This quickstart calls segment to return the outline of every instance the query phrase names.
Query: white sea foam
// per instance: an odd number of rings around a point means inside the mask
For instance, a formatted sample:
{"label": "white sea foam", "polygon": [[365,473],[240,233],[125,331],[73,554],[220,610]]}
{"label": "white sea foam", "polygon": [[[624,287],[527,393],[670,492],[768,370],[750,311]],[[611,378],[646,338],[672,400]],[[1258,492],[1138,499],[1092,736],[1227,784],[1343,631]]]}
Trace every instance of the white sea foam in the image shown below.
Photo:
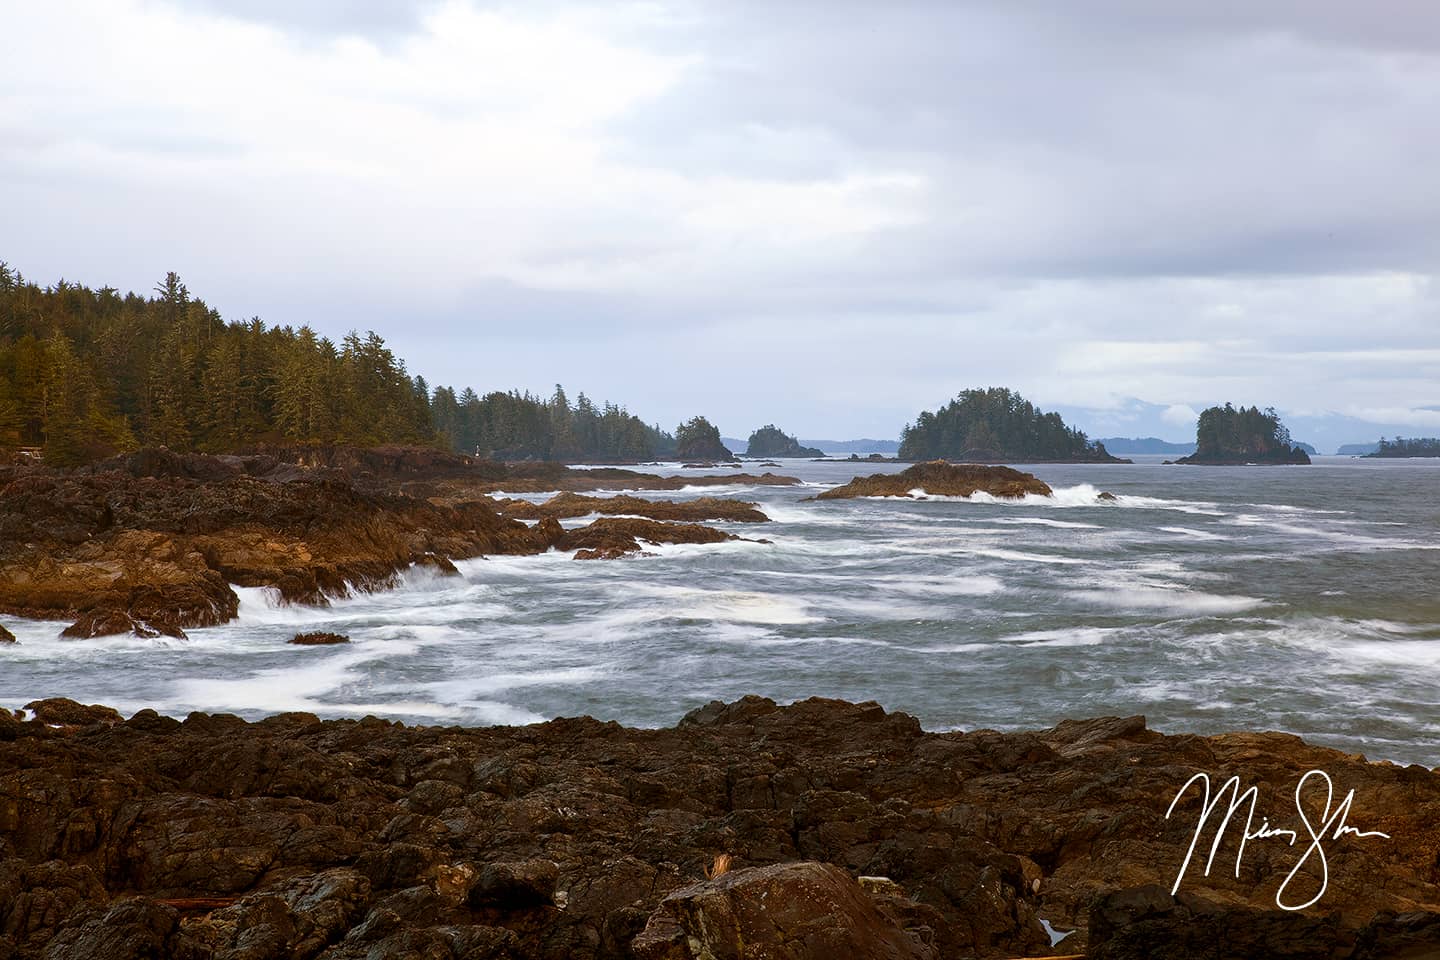
{"label": "white sea foam", "polygon": [[1077,602],[1127,611],[1168,612],[1202,615],[1220,615],[1237,613],[1263,605],[1266,601],[1260,598],[1244,596],[1230,596],[1201,592],[1179,587],[1173,588],[1151,585],[1127,585],[1067,591],[1066,595]]}
{"label": "white sea foam", "polygon": [[1174,526],[1162,526],[1157,528],[1159,531],[1177,534],[1202,541],[1227,541],[1234,538],[1193,528]]}

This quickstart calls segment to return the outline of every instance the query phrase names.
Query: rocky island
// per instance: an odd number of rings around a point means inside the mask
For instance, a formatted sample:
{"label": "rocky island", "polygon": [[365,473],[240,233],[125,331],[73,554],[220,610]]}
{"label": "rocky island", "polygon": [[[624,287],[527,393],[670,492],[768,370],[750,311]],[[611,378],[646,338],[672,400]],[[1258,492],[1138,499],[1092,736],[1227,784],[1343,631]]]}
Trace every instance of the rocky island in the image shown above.
{"label": "rocky island", "polygon": [[[311,714],[285,714],[250,724],[234,716],[194,713],[180,721],[144,709],[127,720],[112,709],[56,699],[27,704],[20,718],[0,709],[0,955],[15,960],[139,960],[150,957],[339,960],[412,957],[511,960],[698,960],[702,958],[997,958],[1083,955],[1094,958],[1362,958],[1431,956],[1440,949],[1440,775],[1421,767],[1373,763],[1280,734],[1161,735],[1139,717],[1074,720],[1033,732],[926,732],[914,718],[872,704],[813,699],[786,706],[750,697],[697,708],[672,729],[638,730],[582,717],[517,728],[410,727],[377,719],[321,721]],[[1232,825],[1208,878],[1198,857],[1172,895],[1201,811],[1197,793],[1166,809],[1189,779],[1202,773],[1259,787],[1259,807],[1273,828],[1299,828],[1291,791],[1314,768],[1328,772],[1339,792],[1355,791],[1349,824],[1390,836],[1326,838],[1327,872],[1313,856],[1289,892],[1318,901],[1300,913],[1277,908],[1276,893],[1301,854],[1278,840],[1250,840],[1234,876],[1238,825]]]}
{"label": "rocky island", "polygon": [[899,473],[858,477],[848,483],[817,494],[815,500],[844,499],[862,497],[917,497],[917,491],[932,496],[968,497],[978,492],[1005,498],[1019,498],[1027,495],[1050,496],[1053,491],[1048,485],[1034,476],[1008,467],[972,464],[954,464],[938,460],[914,465]]}
{"label": "rocky island", "polygon": [[746,453],[749,458],[820,458],[825,456],[823,451],[815,448],[802,446],[796,437],[786,434],[771,423],[753,432],[749,438]]}
{"label": "rocky island", "polygon": [[1192,455],[1178,459],[1175,463],[1203,465],[1252,465],[1311,464],[1310,457],[1301,446],[1294,444],[1274,408],[1263,410],[1253,406],[1236,408],[1227,403],[1224,407],[1214,406],[1203,411],[1198,418],[1196,449]]}

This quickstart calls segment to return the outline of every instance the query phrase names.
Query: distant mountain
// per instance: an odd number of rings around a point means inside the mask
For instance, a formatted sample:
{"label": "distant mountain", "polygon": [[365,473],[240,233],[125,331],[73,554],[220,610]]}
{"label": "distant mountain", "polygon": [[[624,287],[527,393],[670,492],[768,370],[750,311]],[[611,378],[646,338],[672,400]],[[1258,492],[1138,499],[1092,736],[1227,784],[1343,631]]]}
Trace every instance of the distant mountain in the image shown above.
{"label": "distant mountain", "polygon": [[1337,455],[1342,456],[1366,456],[1377,452],[1379,448],[1379,442],[1373,442],[1369,443],[1350,443],[1341,445],[1337,451]]}
{"label": "distant mountain", "polygon": [[860,439],[841,441],[802,438],[800,442],[806,446],[819,448],[828,454],[877,453],[893,456],[898,452],[900,442],[891,440]]}
{"label": "distant mountain", "polygon": [[1153,437],[1133,438],[1111,437],[1098,440],[1111,453],[1117,455],[1140,454],[1178,454],[1187,455],[1195,452],[1196,444],[1192,442],[1186,443],[1170,442]]}

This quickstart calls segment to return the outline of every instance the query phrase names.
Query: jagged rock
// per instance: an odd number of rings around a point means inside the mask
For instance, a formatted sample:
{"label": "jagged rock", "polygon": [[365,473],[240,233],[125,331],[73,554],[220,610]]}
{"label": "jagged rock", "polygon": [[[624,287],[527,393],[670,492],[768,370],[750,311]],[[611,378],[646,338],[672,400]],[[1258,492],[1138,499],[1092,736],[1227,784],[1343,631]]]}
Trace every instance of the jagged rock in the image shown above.
{"label": "jagged rock", "polygon": [[[182,722],[146,710],[121,723],[113,710],[37,700],[33,722],[0,710],[0,957],[78,956],[137,943],[152,956],[356,959],[374,956],[623,959],[651,920],[684,933],[685,912],[661,901],[699,883],[739,922],[760,922],[749,895],[723,893],[752,870],[810,861],[834,876],[831,899],[814,898],[783,922],[809,930],[819,902],[843,905],[859,895],[908,943],[946,957],[1006,958],[1050,953],[1041,918],[1069,934],[1057,952],[1100,956],[1193,958],[1307,955],[1319,945],[1326,959],[1427,955],[1440,932],[1440,773],[1327,751],[1282,734],[1163,735],[1135,716],[1072,720],[1038,732],[924,732],[914,718],[874,704],[815,699],[784,706],[762,697],[699,705],[672,729],[634,730],[582,717],[517,728],[412,727],[377,719],[325,721],[299,712],[250,723],[228,715],[193,713]],[[1232,839],[1208,877],[1193,863],[1177,896],[1168,895],[1193,833],[1199,800],[1190,796],[1167,821],[1167,806],[1192,774],[1235,775],[1259,788],[1259,811],[1274,827],[1298,827],[1292,795],[1299,777],[1313,768],[1330,772],[1339,796],[1355,789],[1349,824],[1393,836],[1328,840],[1329,889],[1317,906],[1292,916],[1273,902],[1299,852],[1276,840],[1251,840],[1236,878]],[[703,884],[719,853],[734,857],[737,868]],[[656,935],[662,949],[689,950],[689,940]]]}
{"label": "jagged rock", "polygon": [[[371,480],[363,483],[335,466],[301,466],[268,456],[214,457],[152,449],[68,472],[38,466],[5,468],[0,482],[0,611],[28,617],[74,620],[63,636],[85,638],[125,633],[183,638],[185,629],[221,624],[237,616],[239,600],[231,585],[273,588],[284,602],[326,605],[332,597],[393,586],[413,562],[445,574],[457,573],[452,560],[490,554],[537,554],[567,539],[578,544],[563,549],[638,548],[609,517],[592,532],[564,531],[550,514],[532,526],[497,514],[494,503],[474,492],[497,474],[432,452],[332,450],[317,460],[344,464]],[[439,477],[423,483],[455,483],[469,495],[451,501],[422,499],[390,492],[414,475]],[[695,526],[671,529],[659,524],[651,534],[691,542],[718,542],[730,536]],[[785,477],[756,482],[791,482]],[[734,506],[705,508],[734,512]],[[555,471],[538,469],[542,479]]]}
{"label": "jagged rock", "polygon": [[351,642],[348,636],[336,633],[323,631],[313,631],[315,632],[297,633],[287,642],[296,645],[308,645],[306,646],[343,644]]}
{"label": "jagged rock", "polygon": [[467,901],[471,906],[493,906],[505,909],[523,909],[551,905],[555,902],[555,890],[559,875],[559,865],[553,861],[537,859],[518,862],[498,862],[484,865],[468,894]]}
{"label": "jagged rock", "polygon": [[1030,494],[1049,496],[1053,492],[1049,486],[1032,475],[1008,467],[973,464],[952,464],[945,461],[930,461],[912,466],[897,474],[876,474],[862,478],[858,477],[846,484],[823,492],[812,499],[820,500],[864,497],[913,497],[912,491],[919,489],[932,496],[948,496],[967,497],[977,492],[984,492],[996,497],[1017,498]]}
{"label": "jagged rock", "polygon": [[637,518],[608,518],[602,518],[587,526],[566,532],[556,544],[558,549],[588,551],[594,554],[585,559],[614,557],[641,550],[640,543],[704,544],[740,540],[738,536],[702,525],[683,523],[669,523]]}
{"label": "jagged rock", "polygon": [[18,642],[13,633],[0,623],[0,644],[12,644]]}
{"label": "jagged rock", "polygon": [[638,960],[827,960],[838,957],[863,957],[878,960],[934,960],[937,951],[881,913],[872,898],[844,870],[826,863],[798,862],[739,870],[678,890],[665,897],[631,947]]}

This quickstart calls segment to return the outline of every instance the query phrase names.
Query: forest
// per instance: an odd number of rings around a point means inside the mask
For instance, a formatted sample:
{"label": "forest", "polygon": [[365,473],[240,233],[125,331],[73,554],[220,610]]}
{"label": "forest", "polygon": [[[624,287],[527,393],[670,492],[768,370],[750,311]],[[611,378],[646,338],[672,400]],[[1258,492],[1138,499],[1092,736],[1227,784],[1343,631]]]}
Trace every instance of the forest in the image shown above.
{"label": "forest", "polygon": [[1440,457],[1440,438],[1402,438],[1398,436],[1392,440],[1380,439],[1376,450],[1366,456],[1375,458]]}
{"label": "forest", "polygon": [[966,389],[949,403],[935,412],[923,411],[914,423],[904,427],[898,457],[903,460],[966,459],[1025,461],[1112,461],[1102,444],[1090,442],[1082,431],[1068,427],[1057,413],[1042,413],[1019,394],[1006,388]]}
{"label": "forest", "polygon": [[228,323],[170,272],[149,297],[60,281],[43,289],[0,261],[0,449],[39,448],[47,462],[62,465],[84,463],[141,445],[163,445],[176,450],[230,452],[277,444],[431,444],[497,458],[641,460],[674,453],[675,437],[611,404],[596,405],[581,393],[573,405],[559,386],[548,400],[517,392],[478,394],[472,389],[430,388],[423,376],[412,376],[377,333],[349,333],[337,343],[307,327],[267,326],[260,318]]}

